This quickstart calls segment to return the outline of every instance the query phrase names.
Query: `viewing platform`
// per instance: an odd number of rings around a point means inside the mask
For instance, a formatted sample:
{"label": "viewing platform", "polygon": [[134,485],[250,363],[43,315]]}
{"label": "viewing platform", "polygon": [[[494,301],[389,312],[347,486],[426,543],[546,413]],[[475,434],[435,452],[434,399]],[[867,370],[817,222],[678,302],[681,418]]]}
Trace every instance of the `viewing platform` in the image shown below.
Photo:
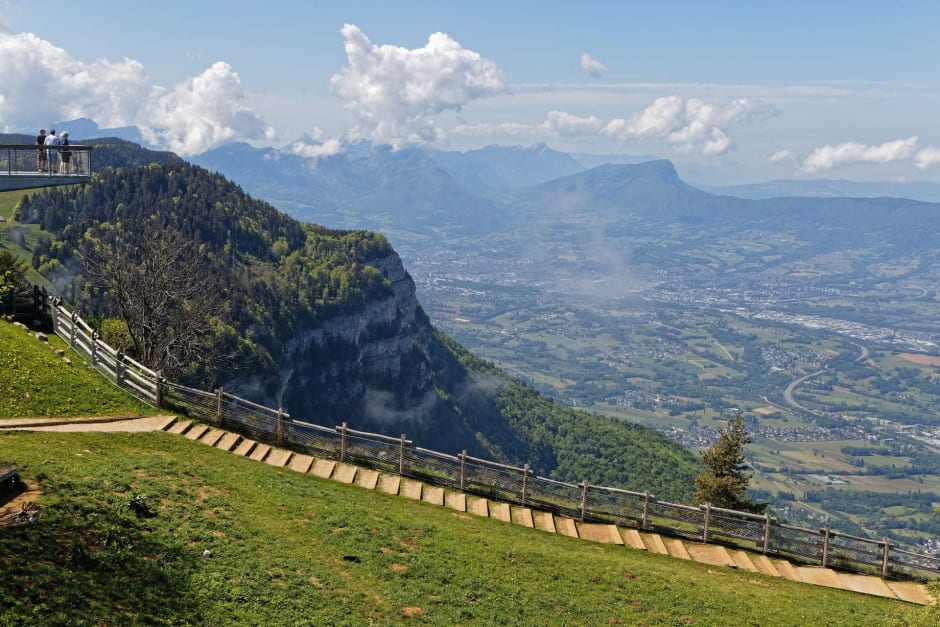
{"label": "viewing platform", "polygon": [[[0,191],[26,190],[52,186],[91,182],[91,156],[92,146],[73,144],[67,146],[45,148],[46,158],[44,163],[40,162],[38,146],[31,144],[0,144]],[[62,157],[67,155],[67,166]]]}

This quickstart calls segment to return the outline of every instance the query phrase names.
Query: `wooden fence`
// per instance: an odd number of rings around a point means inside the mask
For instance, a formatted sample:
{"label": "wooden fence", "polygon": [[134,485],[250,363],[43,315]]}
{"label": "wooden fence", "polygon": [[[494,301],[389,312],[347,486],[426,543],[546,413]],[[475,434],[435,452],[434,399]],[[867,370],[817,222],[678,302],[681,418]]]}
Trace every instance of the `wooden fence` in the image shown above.
{"label": "wooden fence", "polygon": [[886,539],[873,540],[836,532],[827,527],[815,530],[782,524],[768,514],[763,516],[704,505],[697,507],[660,501],[650,494],[582,483],[570,484],[535,475],[528,465],[519,468],[469,456],[466,452],[450,455],[418,447],[403,434],[398,438],[348,429],[347,423],[331,428],[291,419],[286,412],[262,406],[222,391],[208,392],[170,383],[153,371],[104,344],[85,322],[58,303],[51,308],[55,332],[110,380],[146,402],[171,409],[258,440],[322,458],[365,466],[445,487],[588,522],[602,522],[707,543],[715,543],[825,567],[892,578],[922,580],[940,578],[940,558],[899,549]]}
{"label": "wooden fence", "polygon": [[51,319],[48,295],[44,288],[34,285],[31,291],[11,291],[0,293],[0,316],[8,317],[12,320],[32,326],[39,326],[45,328],[49,328],[51,324]]}

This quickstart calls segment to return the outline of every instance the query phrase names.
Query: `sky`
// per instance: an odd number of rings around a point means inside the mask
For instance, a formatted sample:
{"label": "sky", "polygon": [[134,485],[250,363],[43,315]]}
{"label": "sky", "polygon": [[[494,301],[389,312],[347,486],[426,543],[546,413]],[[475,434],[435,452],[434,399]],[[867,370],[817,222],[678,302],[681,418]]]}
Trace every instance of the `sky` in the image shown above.
{"label": "sky", "polygon": [[465,151],[490,144],[527,145],[542,143],[567,152],[668,158],[717,185],[785,178],[836,178],[865,181],[940,181],[940,2],[914,0],[897,2],[796,0],[780,3],[716,1],[495,1],[454,2],[405,0],[378,2],[200,0],[43,2],[0,0],[0,131],[33,133],[56,122],[88,117],[104,128],[138,125],[148,143],[189,157],[233,141],[283,148],[316,160],[361,140],[398,147],[418,145]]}

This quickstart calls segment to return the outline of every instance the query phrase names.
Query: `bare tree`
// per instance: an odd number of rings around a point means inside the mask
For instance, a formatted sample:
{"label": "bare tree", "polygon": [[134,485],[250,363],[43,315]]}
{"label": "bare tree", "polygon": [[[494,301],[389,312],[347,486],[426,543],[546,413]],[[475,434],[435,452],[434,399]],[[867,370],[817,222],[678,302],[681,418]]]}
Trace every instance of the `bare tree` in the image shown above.
{"label": "bare tree", "polygon": [[138,242],[121,240],[112,245],[97,241],[85,250],[85,268],[91,282],[105,291],[112,309],[126,325],[134,357],[149,367],[162,371],[166,376],[176,378],[195,370],[211,371],[219,361],[213,350],[214,337],[213,326],[221,308],[218,290],[212,283],[197,247],[174,229],[161,229],[147,234]]}

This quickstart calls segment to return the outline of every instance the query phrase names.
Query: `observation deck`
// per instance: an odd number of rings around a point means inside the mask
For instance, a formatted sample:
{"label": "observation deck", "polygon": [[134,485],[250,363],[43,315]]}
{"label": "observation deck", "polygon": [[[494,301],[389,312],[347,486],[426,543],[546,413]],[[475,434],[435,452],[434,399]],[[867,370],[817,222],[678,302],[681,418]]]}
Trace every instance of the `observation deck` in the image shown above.
{"label": "observation deck", "polygon": [[[39,156],[40,149],[34,144],[0,144],[0,191],[26,190],[52,186],[91,182],[91,156],[92,146],[73,144],[67,146],[43,148],[46,158],[42,163]],[[68,154],[68,163],[66,168],[62,156]]]}

